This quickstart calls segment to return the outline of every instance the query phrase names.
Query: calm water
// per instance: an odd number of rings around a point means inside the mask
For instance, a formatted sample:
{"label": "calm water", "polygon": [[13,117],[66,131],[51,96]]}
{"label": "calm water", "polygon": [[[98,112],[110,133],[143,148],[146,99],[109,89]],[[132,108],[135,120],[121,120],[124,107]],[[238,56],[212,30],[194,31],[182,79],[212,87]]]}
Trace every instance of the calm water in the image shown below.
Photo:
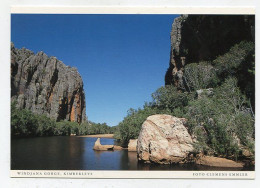
{"label": "calm water", "polygon": [[[128,152],[127,150],[115,151],[95,151],[92,149],[97,138],[75,137],[69,137],[62,136],[58,137],[45,137],[11,139],[11,169],[14,170],[240,170],[242,169],[226,168],[216,168],[199,165],[155,165],[138,163],[136,152]],[[114,144],[114,139],[101,138],[101,144]],[[246,168],[241,170],[254,170]]]}

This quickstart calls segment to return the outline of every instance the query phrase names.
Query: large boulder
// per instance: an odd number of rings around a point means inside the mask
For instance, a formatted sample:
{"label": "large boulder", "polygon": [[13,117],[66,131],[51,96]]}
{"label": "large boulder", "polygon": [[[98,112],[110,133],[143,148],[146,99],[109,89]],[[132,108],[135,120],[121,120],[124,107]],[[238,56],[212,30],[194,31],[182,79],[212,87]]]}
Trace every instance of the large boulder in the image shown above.
{"label": "large boulder", "polygon": [[160,114],[161,115],[155,115],[149,116],[143,124],[138,138],[137,145],[137,149],[138,159],[147,163],[151,162],[155,163],[164,164],[179,163],[184,162],[187,157],[189,153],[193,151],[192,139],[185,126],[186,120],[183,118],[179,118],[168,115],[164,115]]}
{"label": "large boulder", "polygon": [[137,139],[130,139],[128,146],[128,151],[137,151]]}

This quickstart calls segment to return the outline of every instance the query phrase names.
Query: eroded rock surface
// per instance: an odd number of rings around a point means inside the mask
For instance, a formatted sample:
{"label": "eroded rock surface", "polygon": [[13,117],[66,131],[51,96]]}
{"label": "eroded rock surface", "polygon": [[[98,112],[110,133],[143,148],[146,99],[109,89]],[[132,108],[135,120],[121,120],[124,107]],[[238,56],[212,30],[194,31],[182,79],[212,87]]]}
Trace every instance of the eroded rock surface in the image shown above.
{"label": "eroded rock surface", "polygon": [[48,57],[44,52],[39,52],[36,54],[29,50],[24,48],[20,49],[15,48],[13,42],[11,45],[11,99],[17,101],[17,107],[21,109],[26,108],[37,114],[46,114],[47,116],[56,120],[67,120],[80,123],[86,120],[85,105],[85,97],[82,79],[76,68],[72,68],[66,65],[55,57]]}
{"label": "eroded rock surface", "polygon": [[128,147],[128,151],[137,151],[137,139],[130,139],[129,142]]}
{"label": "eroded rock surface", "polygon": [[185,119],[181,118],[174,117],[169,115],[165,115],[159,114],[161,115],[155,115],[149,116],[143,124],[138,138],[137,145],[137,149],[138,159],[145,162],[150,162],[162,164],[167,164],[184,162],[187,157],[189,153],[193,151],[192,139],[185,126],[184,125],[186,121]]}

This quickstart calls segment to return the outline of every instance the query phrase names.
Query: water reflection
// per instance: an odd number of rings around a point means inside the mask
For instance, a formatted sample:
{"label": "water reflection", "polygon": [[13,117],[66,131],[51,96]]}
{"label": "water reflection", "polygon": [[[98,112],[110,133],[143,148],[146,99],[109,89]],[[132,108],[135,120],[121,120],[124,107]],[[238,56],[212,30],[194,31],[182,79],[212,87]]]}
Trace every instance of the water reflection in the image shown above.
{"label": "water reflection", "polygon": [[80,140],[72,137],[68,139],[68,137],[42,137],[38,138],[28,138],[12,139],[11,144],[11,168],[14,169],[34,170],[32,169],[52,170],[56,169],[58,170],[62,170],[71,169],[69,170],[78,169],[82,169],[81,164],[83,159],[81,154],[85,151],[82,150],[84,143]]}
{"label": "water reflection", "polygon": [[138,169],[137,158],[137,153],[135,152],[128,152],[127,150],[123,150],[119,153],[121,153],[120,165],[120,169],[123,170],[136,170]]}
{"label": "water reflection", "polygon": [[128,156],[129,168],[129,170],[134,170],[138,169],[138,165],[137,152],[127,152]]}

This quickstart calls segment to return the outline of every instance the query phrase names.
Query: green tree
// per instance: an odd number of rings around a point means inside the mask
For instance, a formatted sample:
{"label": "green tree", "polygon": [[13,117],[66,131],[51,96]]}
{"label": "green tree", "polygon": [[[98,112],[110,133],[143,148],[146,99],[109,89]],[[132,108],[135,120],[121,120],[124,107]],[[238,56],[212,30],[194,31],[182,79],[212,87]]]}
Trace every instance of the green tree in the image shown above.
{"label": "green tree", "polygon": [[175,86],[169,85],[164,86],[166,87],[161,87],[155,91],[152,95],[153,101],[152,105],[160,110],[166,110],[170,112],[170,113],[174,111],[175,109],[179,108],[179,109],[187,105],[188,103],[189,98],[193,95],[186,92],[184,92],[178,91]]}

